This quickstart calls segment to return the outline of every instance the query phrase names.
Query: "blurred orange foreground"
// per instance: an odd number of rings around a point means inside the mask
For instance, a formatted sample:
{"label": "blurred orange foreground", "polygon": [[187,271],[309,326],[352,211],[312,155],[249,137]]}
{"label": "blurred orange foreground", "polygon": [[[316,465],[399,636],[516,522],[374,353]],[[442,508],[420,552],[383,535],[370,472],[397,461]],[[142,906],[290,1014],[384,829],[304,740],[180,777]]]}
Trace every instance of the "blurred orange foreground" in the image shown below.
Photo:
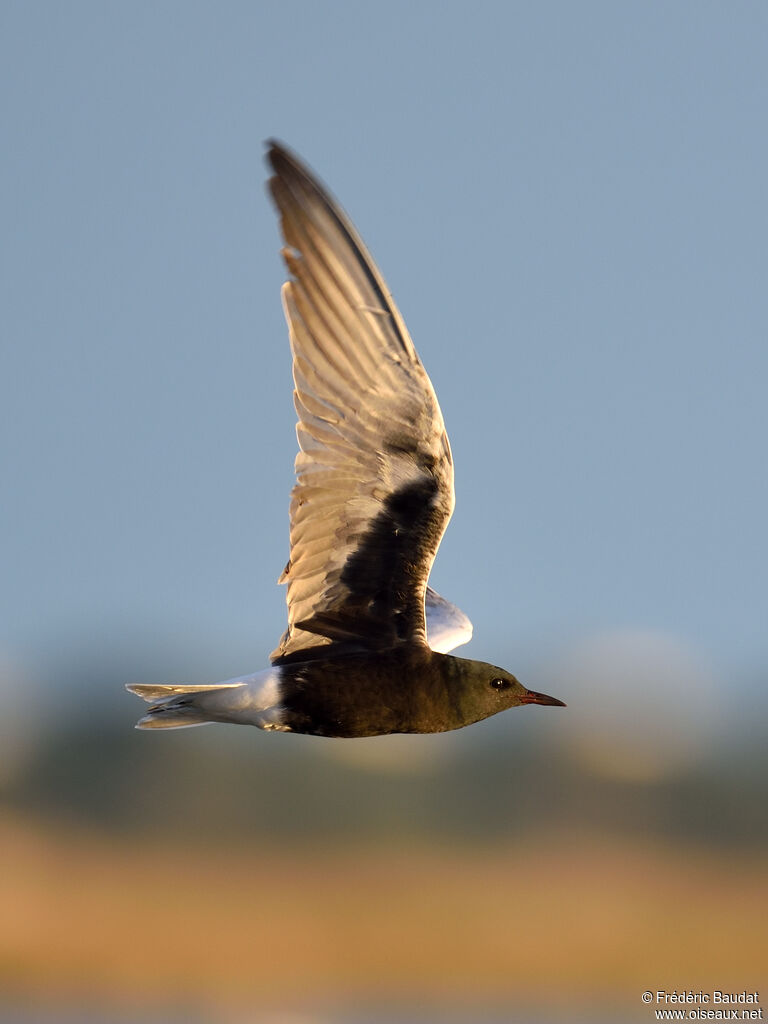
{"label": "blurred orange foreground", "polygon": [[706,852],[591,836],[543,834],[514,845],[447,847],[420,845],[323,846],[193,845],[167,840],[129,840],[6,818],[0,822],[0,959],[4,990],[14,1002],[32,1005],[189,1006],[229,1009],[404,1004],[430,1007],[504,1005],[580,1009],[612,1006],[650,1020],[639,999],[643,989],[755,989],[766,976],[768,865],[758,855]]}

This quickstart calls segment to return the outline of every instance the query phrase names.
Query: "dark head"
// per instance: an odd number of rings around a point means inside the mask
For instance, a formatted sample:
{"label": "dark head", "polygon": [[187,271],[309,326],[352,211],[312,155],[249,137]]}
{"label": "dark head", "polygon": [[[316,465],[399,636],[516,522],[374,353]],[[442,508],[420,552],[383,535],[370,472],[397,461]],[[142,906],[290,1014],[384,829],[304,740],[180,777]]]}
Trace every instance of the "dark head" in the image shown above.
{"label": "dark head", "polygon": [[564,702],[548,695],[529,690],[520,683],[514,675],[498,667],[483,662],[457,658],[451,658],[457,667],[462,692],[460,697],[462,710],[467,719],[467,723],[481,720],[502,711],[522,705],[531,704],[565,707]]}

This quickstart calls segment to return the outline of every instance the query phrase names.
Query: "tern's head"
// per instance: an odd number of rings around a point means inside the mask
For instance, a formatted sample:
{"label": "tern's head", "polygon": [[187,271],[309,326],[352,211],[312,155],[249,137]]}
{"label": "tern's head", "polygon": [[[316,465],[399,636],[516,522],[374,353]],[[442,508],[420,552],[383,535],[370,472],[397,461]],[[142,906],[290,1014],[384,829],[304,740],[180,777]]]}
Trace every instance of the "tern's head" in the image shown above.
{"label": "tern's head", "polygon": [[528,689],[520,683],[514,675],[503,669],[487,663],[465,659],[452,658],[459,671],[462,711],[475,722],[505,710],[522,705],[533,704],[564,707],[565,703],[557,698]]}

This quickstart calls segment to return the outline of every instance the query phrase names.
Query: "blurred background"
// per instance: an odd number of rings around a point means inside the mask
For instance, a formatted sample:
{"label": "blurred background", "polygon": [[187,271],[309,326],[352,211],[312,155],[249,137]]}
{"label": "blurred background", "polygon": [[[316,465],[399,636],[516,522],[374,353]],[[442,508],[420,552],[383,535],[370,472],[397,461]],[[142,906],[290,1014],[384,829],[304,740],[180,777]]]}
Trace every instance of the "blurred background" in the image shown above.
{"label": "blurred background", "polygon": [[[643,990],[757,990],[766,976],[768,861],[766,458],[768,7],[757,2],[313,3],[306,2],[4,3],[0,6],[2,450],[0,633],[0,1021],[270,1022],[283,1024],[652,1020]],[[438,392],[454,450],[458,504],[431,581],[474,619],[475,638],[465,653],[509,667],[528,685],[565,699],[568,710],[523,708],[452,735],[333,741],[218,726],[159,735],[132,730],[141,709],[124,682],[216,681],[263,667],[285,624],[284,593],[273,584],[287,557],[287,511],[295,446],[288,346],[278,295],[283,276],[275,218],[264,190],[263,140],[274,135],[296,148],[339,195],[381,266]]]}

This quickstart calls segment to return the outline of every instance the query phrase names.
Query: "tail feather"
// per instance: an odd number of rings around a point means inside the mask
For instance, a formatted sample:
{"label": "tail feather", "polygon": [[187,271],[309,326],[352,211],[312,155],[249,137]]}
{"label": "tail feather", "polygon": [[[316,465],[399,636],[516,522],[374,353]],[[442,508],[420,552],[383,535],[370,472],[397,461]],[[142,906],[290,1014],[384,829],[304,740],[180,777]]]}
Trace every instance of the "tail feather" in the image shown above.
{"label": "tail feather", "polygon": [[183,728],[209,724],[217,719],[212,713],[211,702],[205,701],[205,697],[214,697],[220,691],[242,686],[243,682],[234,682],[213,685],[159,684],[126,684],[126,689],[151,704],[146,714],[136,724],[136,729],[162,729]]}
{"label": "tail feather", "polygon": [[215,684],[125,684],[126,689],[148,702],[161,698],[185,694],[193,694],[236,687],[243,685],[242,681]]}

